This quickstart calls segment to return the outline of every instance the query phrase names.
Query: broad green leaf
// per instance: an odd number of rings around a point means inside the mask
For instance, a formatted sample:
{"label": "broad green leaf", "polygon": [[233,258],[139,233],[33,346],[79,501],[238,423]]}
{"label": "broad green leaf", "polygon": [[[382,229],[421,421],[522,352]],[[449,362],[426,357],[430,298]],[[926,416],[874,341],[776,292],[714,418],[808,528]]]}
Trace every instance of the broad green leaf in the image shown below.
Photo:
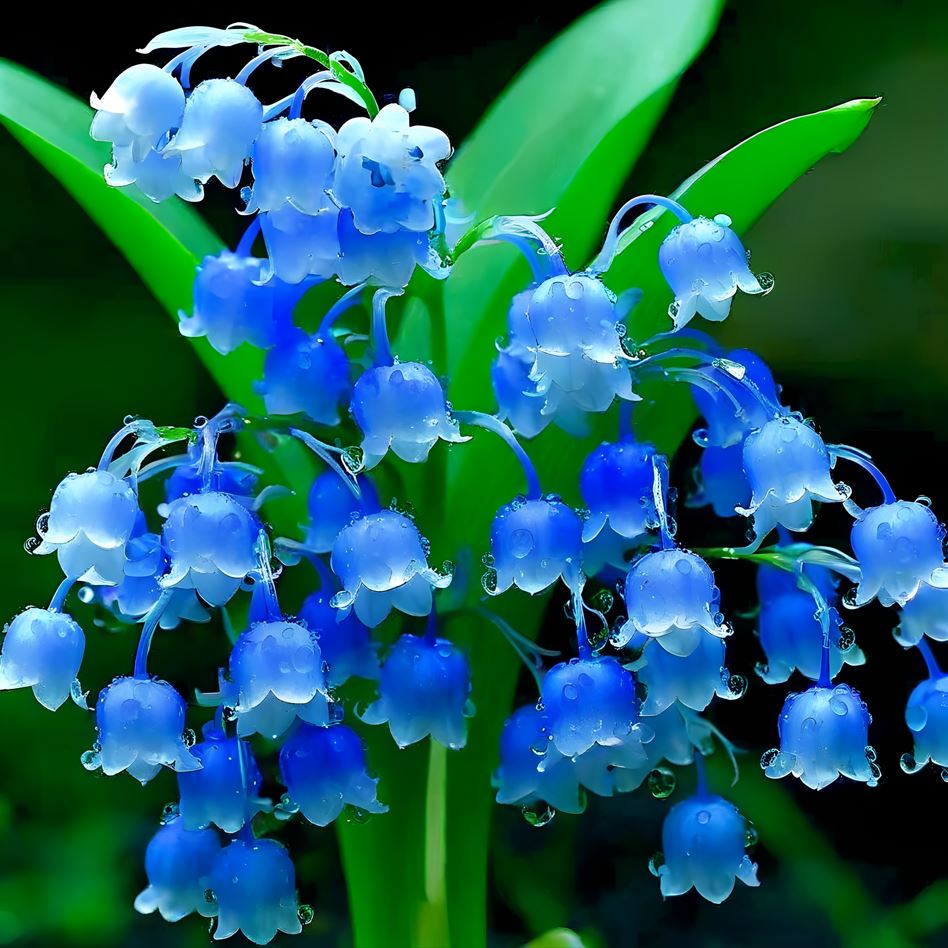
{"label": "broad green leaf", "polygon": [[[694,212],[730,213],[738,230],[744,232],[794,181],[825,155],[845,150],[853,143],[870,119],[876,100],[861,100],[826,111],[790,120],[759,133],[710,163],[675,192]],[[452,910],[461,903],[466,922],[476,915],[471,900],[482,897],[470,879],[480,879],[481,867],[471,873],[473,862],[481,858],[478,841],[487,838],[491,804],[490,773],[496,762],[498,737],[509,708],[518,670],[507,644],[483,621],[460,616],[449,629],[450,636],[469,647],[477,686],[478,715],[471,721],[468,750],[451,760],[449,770],[449,848],[448,883]],[[479,431],[470,443],[450,450],[446,531],[457,531],[452,518],[464,518],[464,536],[481,538],[474,562],[484,551],[493,513],[522,487],[522,475],[507,449]],[[578,472],[588,447],[600,438],[612,435],[613,414],[595,420],[593,436],[584,445],[552,427],[531,442],[528,450],[538,468],[544,487],[576,503]],[[666,310],[671,297],[656,264],[661,220],[639,238],[628,242],[608,277],[615,290],[632,285],[645,287],[653,317],[648,328],[634,331],[642,338],[655,328],[656,317]],[[637,410],[637,431],[664,450],[673,452],[693,419],[693,405],[686,389],[665,385],[650,392],[652,404]],[[536,635],[546,600],[512,592],[497,602],[498,609],[522,634]],[[740,299],[735,304],[736,315],[752,307],[765,311],[766,299]],[[485,356],[477,356],[472,367],[486,379],[488,372]],[[433,531],[433,548],[444,548],[441,531]],[[455,404],[462,409],[471,404],[455,396]],[[504,305],[497,316],[501,325],[507,309]]]}
{"label": "broad green leaf", "polygon": [[[117,190],[104,183],[103,168],[109,160],[109,147],[88,137],[93,111],[71,94],[17,64],[0,59],[0,121],[27,150],[64,186],[122,253],[160,303],[175,317],[179,309],[190,309],[195,267],[203,255],[219,252],[222,243],[194,209],[177,200],[156,205],[133,189]],[[258,401],[250,385],[260,375],[261,354],[246,345],[225,359],[202,340],[194,340],[200,356],[228,396],[254,409]],[[127,332],[134,334],[134,313],[129,314]]]}

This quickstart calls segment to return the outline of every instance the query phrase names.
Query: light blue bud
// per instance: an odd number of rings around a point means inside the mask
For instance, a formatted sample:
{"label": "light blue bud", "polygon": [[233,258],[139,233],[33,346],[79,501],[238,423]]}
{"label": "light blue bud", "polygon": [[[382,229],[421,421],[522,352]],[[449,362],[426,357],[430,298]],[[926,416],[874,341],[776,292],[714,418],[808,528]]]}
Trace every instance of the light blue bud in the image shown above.
{"label": "light blue bud", "polygon": [[338,210],[327,197],[324,204],[317,213],[307,214],[288,203],[272,210],[260,213],[261,228],[273,272],[277,278],[288,284],[297,285],[308,277],[329,278],[334,274],[339,263]]}
{"label": "light blue bud", "polygon": [[136,160],[131,146],[116,146],[113,150],[112,163],[105,166],[104,172],[105,180],[110,186],[120,188],[135,185],[137,189],[155,203],[160,203],[175,195],[186,201],[195,202],[202,200],[204,192],[203,186],[183,170],[181,156],[164,152],[149,151]]}

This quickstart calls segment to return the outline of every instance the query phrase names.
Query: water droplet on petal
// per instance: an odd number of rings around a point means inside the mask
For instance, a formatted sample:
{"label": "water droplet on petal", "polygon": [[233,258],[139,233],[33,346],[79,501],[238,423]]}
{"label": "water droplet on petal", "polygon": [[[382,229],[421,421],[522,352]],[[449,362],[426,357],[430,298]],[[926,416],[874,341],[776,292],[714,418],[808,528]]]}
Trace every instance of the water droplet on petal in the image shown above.
{"label": "water droplet on petal", "polygon": [[659,799],[666,799],[674,792],[677,782],[675,774],[668,768],[663,766],[654,769],[648,774],[647,783],[649,791],[654,798]]}
{"label": "water droplet on petal", "polygon": [[522,807],[521,812],[524,819],[529,825],[538,828],[548,825],[553,819],[556,813],[555,809],[545,802],[537,800],[533,803],[527,804]]}

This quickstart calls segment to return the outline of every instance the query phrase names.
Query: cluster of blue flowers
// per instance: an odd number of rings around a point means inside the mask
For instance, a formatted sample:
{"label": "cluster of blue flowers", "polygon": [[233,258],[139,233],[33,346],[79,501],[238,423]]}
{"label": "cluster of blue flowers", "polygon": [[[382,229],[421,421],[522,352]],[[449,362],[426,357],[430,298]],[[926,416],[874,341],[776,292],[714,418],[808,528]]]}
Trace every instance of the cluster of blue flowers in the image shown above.
{"label": "cluster of blue flowers", "polygon": [[[757,886],[756,867],[745,850],[756,834],[731,803],[709,791],[701,763],[717,730],[702,715],[715,700],[740,698],[748,679],[727,669],[728,623],[709,560],[744,559],[757,564],[762,682],[809,679],[807,690],[788,695],[776,726],[780,743],[760,761],[769,777],[795,776],[817,790],[844,776],[873,786],[881,776],[869,738],[870,713],[859,694],[835,676],[864,660],[836,607],[876,601],[902,610],[897,640],[920,649],[930,673],[909,698],[905,719],[915,741],[901,766],[948,765],[948,684],[926,640],[948,640],[948,577],[941,526],[925,500],[900,501],[867,454],[822,439],[813,426],[786,405],[764,361],[746,350],[724,352],[689,321],[726,319],[735,293],[764,294],[774,280],[753,274],[728,217],[696,218],[672,198],[645,194],[620,207],[596,259],[579,274],[568,271],[558,246],[532,217],[491,218],[452,241],[442,168],[451,146],[439,130],[410,124],[412,93],[378,110],[356,60],[242,27],[180,30],[157,37],[146,49],[183,48],[166,66],[133,65],[98,99],[91,134],[114,148],[106,179],[152,198],[198,200],[211,177],[240,192],[250,224],[236,249],[203,260],[195,278],[193,312],[180,320],[183,335],[204,336],[222,354],[246,344],[269,350],[261,383],[269,428],[306,444],[326,465],[309,492],[310,521],[301,538],[270,537],[258,468],[219,457],[219,439],[258,423],[235,404],[185,430],[130,417],[105,448],[97,467],[61,481],[30,552],[57,555],[65,577],[46,609],[28,608],[7,626],[0,655],[0,689],[27,687],[53,711],[69,697],[87,707],[78,679],[86,638],[65,607],[71,591],[141,632],[133,667],[102,689],[95,703],[95,740],[82,765],[148,782],[166,767],[176,772],[180,801],[167,810],[145,856],[148,884],[134,904],[174,921],[194,912],[215,919],[217,940],[240,931],[258,945],[301,928],[313,911],[298,901],[293,862],[281,843],[259,835],[261,812],[327,826],[345,812],[385,814],[363,741],[347,723],[341,687],[352,677],[374,681],[378,697],[357,715],[367,725],[386,725],[399,748],[430,738],[453,750],[463,749],[476,686],[464,653],[445,636],[434,598],[454,577],[430,565],[428,542],[398,505],[383,506],[370,472],[391,455],[415,464],[479,428],[503,439],[522,466],[526,488],[497,511],[490,533],[483,583],[485,602],[515,587],[531,596],[564,586],[576,632],[574,654],[547,668],[541,650],[480,604],[486,636],[494,625],[524,658],[537,683],[537,700],[515,710],[502,730],[495,782],[498,803],[518,806],[535,826],[584,809],[587,791],[605,797],[646,786],[660,798],[675,790],[671,766],[696,765],[697,791],[669,810],[652,868],[666,897],[694,889],[713,903],[729,897],[736,879]],[[507,339],[491,368],[497,411],[451,410],[442,382],[425,363],[399,361],[388,338],[387,308],[420,266],[443,278],[462,251],[496,239],[516,245],[531,265],[534,280],[510,304]],[[668,459],[633,435],[635,389],[653,375],[691,387],[703,424],[694,436],[703,451],[691,503],[750,526],[749,545],[691,550],[677,540]],[[671,290],[670,331],[631,345],[624,329],[639,292],[614,293],[604,282],[630,209],[658,205],[679,221],[662,243],[658,262]],[[215,612],[237,631],[216,692],[196,692],[197,705],[214,709],[199,741],[186,725],[186,697],[147,668],[154,632],[208,619]],[[593,447],[580,472],[581,512],[545,490],[522,443],[553,423],[578,436],[619,398],[619,437]],[[326,66],[278,103],[263,105],[246,84],[256,67],[310,55]],[[815,516],[814,502],[843,504],[853,518],[852,555],[800,541]],[[246,41],[263,45],[234,79],[208,79],[190,89],[190,70],[203,51]],[[308,91],[333,90],[368,112],[336,128],[300,115]],[[307,562],[319,583],[293,616],[282,611],[275,588],[280,571]],[[342,288],[313,335],[294,323],[295,306],[315,283],[332,281]],[[882,502],[863,510],[832,474],[839,459],[863,467],[878,483]],[[253,744],[279,741],[280,800],[267,799]],[[392,613],[416,619],[384,650],[374,632]],[[141,508],[140,485],[162,477],[165,497],[153,512]],[[592,584],[618,587],[626,615],[610,622],[611,596],[587,596]],[[335,446],[315,437],[315,426],[339,426]],[[266,256],[251,254],[260,235]]]}

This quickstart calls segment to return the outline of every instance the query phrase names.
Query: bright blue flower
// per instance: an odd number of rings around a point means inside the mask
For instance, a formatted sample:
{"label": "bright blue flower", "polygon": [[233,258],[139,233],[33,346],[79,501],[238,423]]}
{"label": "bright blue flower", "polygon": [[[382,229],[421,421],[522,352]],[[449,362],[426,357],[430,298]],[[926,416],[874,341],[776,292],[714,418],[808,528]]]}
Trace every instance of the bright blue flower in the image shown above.
{"label": "bright blue flower", "polygon": [[[761,645],[767,657],[767,666],[758,666],[758,674],[767,684],[784,683],[796,669],[813,681],[820,677],[823,630],[812,595],[797,586],[795,574],[762,564],[758,569],[757,584],[760,607],[758,630]],[[861,664],[865,657],[854,645],[844,651],[840,649],[841,617],[836,609],[830,609],[830,674],[836,675],[844,663]],[[806,576],[817,586],[826,601],[833,601],[836,596],[836,587],[832,572],[824,567],[807,565],[805,569]]]}
{"label": "bright blue flower", "polygon": [[441,383],[429,368],[419,362],[396,362],[392,365],[378,365],[364,372],[356,382],[352,395],[351,410],[354,420],[363,433],[362,447],[366,468],[370,469],[380,462],[389,449],[398,457],[410,463],[420,463],[426,460],[430,451],[440,438],[451,443],[469,440],[460,435],[457,422],[451,418]]}
{"label": "bright blue flower", "polygon": [[250,157],[251,149],[262,128],[262,105],[247,87],[231,79],[209,79],[199,84],[188,96],[180,127],[164,150],[163,154],[180,156],[184,174],[205,183],[215,175],[225,187],[236,188],[242,174],[245,161]]}
{"label": "bright blue flower", "polygon": [[48,516],[40,518],[37,528],[43,542],[33,551],[39,554],[57,553],[61,568],[67,577],[95,585],[114,585],[120,582],[124,574],[125,546],[135,527],[139,512],[136,493],[127,480],[118,477],[106,470],[98,470],[80,474],[69,474],[58,486],[53,495]]}
{"label": "bright blue flower", "polygon": [[544,676],[541,689],[541,701],[549,722],[550,742],[559,753],[571,758],[584,753],[596,745],[611,747],[619,745],[627,738],[638,721],[639,705],[633,676],[614,657],[598,656],[590,658],[575,658],[552,667]]}
{"label": "bright blue flower", "polygon": [[691,764],[694,759],[694,745],[685,714],[676,703],[657,715],[647,716],[643,715],[642,726],[652,731],[652,738],[642,745],[652,769],[667,761],[680,766]]}
{"label": "bright blue flower", "polygon": [[817,432],[803,422],[791,416],[784,416],[769,422],[749,435],[744,443],[743,464],[751,489],[751,503],[737,512],[754,517],[754,529],[758,540],[762,540],[774,526],[780,525],[796,532],[806,530],[813,521],[813,501],[843,502],[849,494],[835,484],[830,473],[831,461],[825,445]]}
{"label": "bright blue flower", "polygon": [[770,369],[762,359],[752,351],[744,349],[735,349],[726,353],[725,359],[744,368],[744,373],[739,383],[729,386],[728,391],[734,395],[740,395],[741,411],[737,410],[733,401],[717,388],[707,389],[693,385],[692,394],[699,412],[705,420],[706,428],[695,437],[700,443],[721,448],[739,444],[750,431],[761,427],[773,418],[774,409],[779,406],[779,392]]}
{"label": "bright blue flower", "polygon": [[948,641],[948,589],[925,585],[921,585],[916,595],[903,606],[900,613],[900,624],[896,631],[897,640],[906,647],[917,644],[925,636],[936,641]]}
{"label": "bright blue flower", "polygon": [[90,96],[90,105],[97,111],[91,126],[90,134],[93,139],[110,143],[121,148],[129,148],[136,161],[140,160],[157,146],[162,137],[180,125],[185,106],[185,94],[179,82],[169,73],[152,64],[140,63],[128,68],[119,75],[101,98],[94,93]]}
{"label": "bright blue flower", "polygon": [[[533,706],[527,705],[517,709],[505,723],[500,740],[500,764],[493,777],[493,783],[497,790],[496,801],[501,804],[528,806],[538,801],[543,801],[555,809],[570,813],[581,813],[585,807],[580,793],[578,777],[572,761],[550,746],[549,722],[546,715]],[[551,756],[543,770],[539,769],[540,759]]]}
{"label": "bright blue flower", "polygon": [[[240,462],[228,462],[214,461],[210,481],[210,489],[241,498],[251,498],[255,491],[260,471]],[[204,478],[202,468],[203,445],[198,444],[188,446],[187,455],[188,463],[177,466],[165,482],[165,498],[168,503],[185,496],[200,493],[204,487]]]}
{"label": "bright blue flower", "polygon": [[[652,730],[643,722],[634,725],[628,735],[612,745],[596,744],[571,760],[581,785],[599,796],[606,797],[633,791],[642,784],[652,767],[645,749],[652,738]],[[555,759],[559,752],[552,746],[545,757],[539,764],[540,770],[545,770]]]}
{"label": "bright blue flower", "polygon": [[427,565],[427,545],[411,518],[391,510],[384,510],[357,518],[339,533],[333,545],[330,566],[342,584],[342,591],[334,596],[332,602],[336,608],[346,609],[353,607],[360,621],[373,629],[395,608],[409,615],[426,616],[431,610],[433,588],[446,588],[451,582],[451,573],[441,574]]}
{"label": "bright blue flower", "polygon": [[118,188],[134,185],[153,202],[160,203],[175,195],[188,202],[197,202],[203,198],[203,186],[182,170],[182,156],[149,150],[142,159],[135,160],[131,146],[121,147],[116,146],[113,150],[112,163],[105,166],[104,172],[105,180],[110,186]]}
{"label": "bright blue flower", "polygon": [[673,654],[684,657],[692,653],[702,639],[703,631],[722,638],[731,632],[718,609],[720,594],[716,586],[713,573],[705,561],[695,554],[679,549],[667,549],[646,554],[633,564],[626,576],[624,590],[628,618],[614,637],[614,645],[622,648],[636,632],[656,639],[661,646]]}
{"label": "bright blue flower", "polygon": [[430,231],[435,225],[434,202],[440,202],[446,185],[437,164],[449,158],[452,149],[447,136],[440,130],[424,126],[411,126],[408,112],[398,104],[388,104],[372,119],[360,117],[349,120],[340,128],[337,139],[338,165],[332,187],[333,196],[340,206],[351,209],[356,226],[364,234],[391,233],[401,229],[422,232]]}
{"label": "bright blue flower", "polygon": [[[319,474],[314,480],[309,492],[307,501],[310,519],[304,544],[309,551],[320,554],[329,553],[339,532],[364,512],[364,502],[355,497],[347,483],[332,470]],[[374,499],[374,488],[368,479],[359,477],[361,491]]]}
{"label": "bright blue flower", "polygon": [[580,475],[580,491],[589,511],[583,526],[583,541],[588,544],[607,528],[627,540],[636,540],[645,536],[657,521],[652,494],[654,477],[653,458],[655,453],[654,446],[627,438],[615,444],[603,443],[591,453],[585,462]]}
{"label": "bright blue flower", "polygon": [[267,282],[269,263],[264,260],[223,250],[219,254],[206,256],[197,268],[193,291],[193,315],[179,312],[179,330],[186,338],[207,337],[209,344],[217,351],[226,355],[245,342],[259,348],[268,348],[276,342],[278,325],[275,305],[276,281]]}
{"label": "bright blue flower", "polygon": [[945,529],[927,505],[918,502],[896,501],[862,511],[852,527],[851,536],[852,547],[861,567],[862,577],[856,591],[855,605],[863,605],[875,597],[886,607],[898,603],[903,607],[916,595],[922,585],[931,585],[932,573],[945,566],[943,548]]}
{"label": "bright blue flower", "polygon": [[635,398],[621,343],[620,321],[615,298],[605,286],[595,278],[583,275],[563,274],[548,278],[533,290],[526,309],[526,324],[515,333],[516,340],[532,361],[528,379],[536,385],[527,397],[539,397],[543,401],[542,415],[552,420],[571,416],[576,412],[602,412],[608,409],[616,397],[630,400]]}
{"label": "bright blue flower", "polygon": [[914,771],[921,768],[930,761],[943,768],[948,767],[948,675],[939,675],[926,678],[913,690],[908,700],[905,713],[905,720],[914,737],[914,752],[909,759],[903,756],[903,769]]}
{"label": "bright blue flower", "polygon": [[265,124],[253,148],[252,165],[254,183],[249,195],[246,213],[272,211],[288,203],[304,214],[317,214],[327,206],[326,190],[331,184],[335,159],[334,134],[329,126],[300,119],[279,118]]}
{"label": "bright blue flower", "polygon": [[279,280],[292,285],[298,284],[308,277],[329,278],[336,272],[340,251],[338,234],[339,213],[327,196],[325,204],[317,213],[308,214],[287,203],[271,211],[260,213],[261,228],[273,273]]}
{"label": "bright blue flower", "polygon": [[743,445],[739,443],[725,447],[708,446],[703,450],[697,471],[699,491],[690,501],[689,506],[710,505],[718,518],[737,516],[738,508],[747,508],[751,500],[751,491],[743,466]]}
{"label": "bright blue flower", "polygon": [[84,653],[85,639],[82,629],[68,614],[52,610],[32,607],[19,614],[5,627],[0,658],[0,691],[30,686],[37,701],[50,710],[57,710],[70,695],[71,688],[77,677]]}
{"label": "bright blue flower", "polygon": [[231,653],[229,667],[231,681],[236,692],[237,731],[241,737],[259,733],[274,739],[284,732],[298,716],[309,723],[326,726],[330,720],[328,691],[320,648],[315,633],[300,623],[285,620],[255,622],[240,635]]}
{"label": "bright blue flower", "polygon": [[331,332],[310,334],[294,328],[285,334],[267,355],[264,367],[264,380],[255,384],[255,391],[263,396],[268,414],[287,415],[303,413],[319,424],[334,426],[340,422],[340,408],[348,401],[352,387],[350,379],[350,366],[347,356]]}
{"label": "bright blue flower", "polygon": [[666,816],[662,829],[663,863],[657,869],[663,897],[682,895],[694,887],[700,895],[712,903],[719,904],[729,897],[737,879],[749,886],[758,886],[757,868],[745,851],[747,823],[734,805],[719,796],[700,791],[693,796],[673,806]]}
{"label": "bright blue flower", "polygon": [[466,744],[466,719],[471,688],[469,664],[463,653],[448,640],[403,634],[393,645],[383,664],[379,684],[379,698],[362,714],[362,720],[369,724],[388,724],[393,738],[400,748],[417,742],[428,736],[451,749],[460,749]]}
{"label": "bright blue flower", "polygon": [[327,685],[331,690],[343,684],[351,677],[374,679],[380,674],[376,643],[372,640],[371,633],[352,611],[345,613],[331,606],[332,592],[320,589],[305,600],[299,612],[299,621],[316,634],[323,662],[329,665],[326,674]]}
{"label": "bright blue flower", "polygon": [[648,689],[640,711],[644,715],[659,715],[677,701],[686,707],[698,711],[705,710],[715,695],[725,698],[735,697],[735,691],[729,685],[731,678],[725,666],[725,643],[723,639],[702,629],[699,633],[697,645],[688,656],[679,656],[662,647],[661,642],[637,633],[629,643],[634,647],[642,647],[642,656],[633,666],[637,677]]}
{"label": "bright blue flower", "polygon": [[248,743],[235,737],[227,737],[217,722],[208,722],[203,729],[203,740],[192,747],[192,755],[201,762],[201,769],[177,773],[180,800],[179,807],[180,820],[187,830],[199,830],[214,824],[226,833],[237,833],[255,814],[269,809],[269,801],[258,797],[262,781],[262,776]]}
{"label": "bright blue flower", "polygon": [[287,739],[280,752],[280,779],[287,786],[289,802],[298,807],[308,821],[318,826],[327,826],[339,816],[347,805],[369,813],[385,813],[389,808],[376,800],[377,779],[368,776],[364,746],[357,734],[345,725],[337,724],[331,727],[298,726]]}
{"label": "bright blue flower", "polygon": [[535,437],[548,425],[552,418],[543,415],[544,399],[537,394],[535,383],[529,379],[532,361],[516,356],[508,349],[499,349],[496,359],[491,368],[491,379],[498,407],[497,415],[502,420],[506,420],[517,433],[527,438]]}
{"label": "bright blue flower", "polygon": [[520,497],[500,508],[492,523],[490,542],[492,569],[496,571],[496,583],[491,583],[490,593],[502,594],[513,585],[531,594],[539,593],[560,579],[572,590],[581,584],[582,522],[574,510],[554,496],[544,498],[528,499]]}
{"label": "bright blue flower", "polygon": [[233,839],[217,856],[210,875],[210,886],[217,903],[218,921],[213,940],[225,940],[240,931],[253,944],[267,944],[280,932],[297,935],[302,929],[296,890],[295,870],[291,859],[284,846],[272,839]]}
{"label": "bright blue flower", "polygon": [[217,914],[217,906],[206,898],[212,868],[221,848],[217,833],[209,829],[189,831],[179,817],[161,826],[149,842],[145,856],[145,869],[149,885],[135,898],[134,908],[142,914],[150,914],[157,910],[166,921],[176,922],[195,911],[206,918]]}
{"label": "bright blue flower", "polygon": [[821,789],[835,781],[839,775],[875,786],[880,776],[874,749],[868,744],[868,728],[872,718],[858,692],[843,683],[831,686],[816,685],[801,693],[791,694],[786,699],[778,721],[780,748],[766,752],[760,760],[767,777],[780,778],[792,773],[811,789]]}
{"label": "bright blue flower", "polygon": [[97,745],[88,766],[100,764],[104,773],[109,776],[125,771],[144,784],[153,778],[163,765],[179,771],[200,769],[202,762],[191,753],[184,738],[186,705],[183,699],[169,683],[157,679],[141,677],[118,677],[100,692],[96,705]]}
{"label": "bright blue flower", "polygon": [[727,317],[733,297],[738,289],[749,294],[764,294],[773,287],[773,279],[768,275],[762,280],[751,272],[746,251],[737,235],[731,229],[731,219],[722,213],[712,219],[698,217],[676,226],[663,241],[659,251],[659,267],[676,297],[669,310],[676,330],[682,328],[697,314],[711,321],[721,321]]}
{"label": "bright blue flower", "polygon": [[162,542],[170,560],[169,573],[161,580],[164,588],[194,589],[210,606],[222,606],[234,595],[256,564],[254,549],[260,530],[259,521],[235,496],[218,491],[209,491],[179,498],[169,505],[162,533]]}
{"label": "bright blue flower", "polygon": [[417,264],[431,270],[437,270],[436,261],[432,260],[428,234],[400,228],[393,233],[383,232],[364,234],[358,228],[349,209],[342,209],[338,215],[336,236],[339,256],[335,263],[338,280],[346,286],[353,286],[370,280],[380,285],[392,287],[403,287],[407,285]]}

